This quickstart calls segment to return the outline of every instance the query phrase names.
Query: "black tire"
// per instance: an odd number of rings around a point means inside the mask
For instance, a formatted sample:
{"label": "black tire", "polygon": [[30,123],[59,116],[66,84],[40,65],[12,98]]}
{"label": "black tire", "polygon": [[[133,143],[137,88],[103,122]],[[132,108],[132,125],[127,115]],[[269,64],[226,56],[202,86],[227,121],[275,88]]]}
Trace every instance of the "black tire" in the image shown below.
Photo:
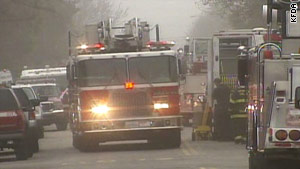
{"label": "black tire", "polygon": [[73,136],[73,147],[77,149],[81,152],[93,152],[98,150],[99,148],[99,143],[90,139],[84,138],[86,137],[77,136]]}
{"label": "black tire", "polygon": [[172,131],[172,133],[170,133],[170,137],[167,139],[169,144],[170,144],[171,149],[172,148],[176,148],[180,147],[181,143],[181,130],[180,129]]}
{"label": "black tire", "polygon": [[78,149],[80,142],[79,141],[79,137],[78,136],[74,136],[73,134],[72,144],[74,148]]}
{"label": "black tire", "polygon": [[38,139],[33,139],[31,143],[31,148],[33,153],[35,153],[39,152],[39,146]]}
{"label": "black tire", "polygon": [[66,121],[62,122],[60,122],[56,123],[56,126],[57,130],[62,131],[66,130],[67,128],[68,122]]}
{"label": "black tire", "polygon": [[268,166],[267,159],[264,158],[263,154],[261,154],[250,152],[249,157],[249,169],[268,169]]}
{"label": "black tire", "polygon": [[42,125],[39,129],[39,138],[44,138],[44,129]]}
{"label": "black tire", "polygon": [[30,152],[30,147],[27,141],[25,140],[20,141],[17,145],[16,144],[15,151],[16,159],[19,160],[27,160],[28,158],[33,156],[33,152],[31,150]]}
{"label": "black tire", "polygon": [[192,141],[196,141],[196,134],[193,130],[192,135]]}

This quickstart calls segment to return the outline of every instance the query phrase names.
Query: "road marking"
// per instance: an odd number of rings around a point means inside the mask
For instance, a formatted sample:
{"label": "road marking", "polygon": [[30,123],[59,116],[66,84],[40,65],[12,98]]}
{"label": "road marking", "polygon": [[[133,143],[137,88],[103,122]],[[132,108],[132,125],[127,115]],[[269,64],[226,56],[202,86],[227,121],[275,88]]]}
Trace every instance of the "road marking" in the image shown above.
{"label": "road marking", "polygon": [[184,147],[182,147],[181,150],[184,154],[186,156],[190,156],[191,155],[188,150]]}
{"label": "road marking", "polygon": [[64,166],[69,165],[69,163],[63,163],[60,165]]}
{"label": "road marking", "polygon": [[99,160],[95,162],[99,163],[113,163],[117,161],[115,160]]}
{"label": "road marking", "polygon": [[195,155],[199,155],[199,153],[195,150],[194,150],[190,144],[185,142],[184,141],[183,146],[187,148],[187,150],[191,153],[189,154]]}
{"label": "road marking", "polygon": [[141,159],[138,160],[140,161],[145,161],[146,159],[145,158],[141,158]]}
{"label": "road marking", "polygon": [[205,169],[207,168],[201,167],[198,169]]}
{"label": "road marking", "polygon": [[166,157],[168,158],[159,158],[155,160],[162,161],[173,160],[175,158]]}

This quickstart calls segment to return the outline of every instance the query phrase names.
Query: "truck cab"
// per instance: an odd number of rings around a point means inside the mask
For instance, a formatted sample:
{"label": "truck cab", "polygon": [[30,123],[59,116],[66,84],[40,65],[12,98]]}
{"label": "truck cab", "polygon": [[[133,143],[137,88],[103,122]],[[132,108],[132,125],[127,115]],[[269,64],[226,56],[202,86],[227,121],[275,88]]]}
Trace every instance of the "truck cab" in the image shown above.
{"label": "truck cab", "polygon": [[[149,42],[149,23],[140,21],[137,17],[124,24],[124,27],[117,27],[113,26],[111,20],[100,23],[98,27],[94,27],[94,34],[90,32],[86,34],[93,39],[97,38],[95,43],[91,42],[87,45],[82,45],[78,47],[78,55],[71,58],[67,70],[69,85],[70,104],[72,117],[71,125],[73,136],[73,146],[81,151],[89,151],[94,150],[98,147],[100,143],[112,141],[137,140],[145,140],[152,144],[157,144],[165,146],[179,147],[181,143],[181,117],[179,114],[179,78],[178,59],[175,51],[168,50],[173,43],[163,42]],[[116,29],[123,29],[124,34],[113,34]]]}
{"label": "truck cab", "polygon": [[[144,52],[122,53],[91,55],[82,55],[77,57],[76,64],[76,69],[78,72],[76,76],[76,92],[73,88],[73,103],[73,141],[74,147],[83,150],[96,147],[99,142],[115,141],[122,140],[148,140],[149,142],[156,143],[162,142],[164,144],[178,147],[180,143],[181,119],[179,115],[179,95],[178,91],[179,87],[178,78],[177,59],[174,51],[160,51],[158,52]],[[90,141],[93,140],[93,145]]]}

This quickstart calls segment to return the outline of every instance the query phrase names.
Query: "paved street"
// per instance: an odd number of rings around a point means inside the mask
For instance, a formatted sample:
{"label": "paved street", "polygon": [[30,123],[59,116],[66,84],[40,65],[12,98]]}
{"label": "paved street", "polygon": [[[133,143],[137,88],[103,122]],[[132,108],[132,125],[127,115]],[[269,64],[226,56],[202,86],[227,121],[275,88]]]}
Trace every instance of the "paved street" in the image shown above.
{"label": "paved street", "polygon": [[40,152],[34,155],[34,157],[26,161],[15,161],[14,155],[8,156],[0,156],[0,169],[86,169],[92,169],[96,168],[103,169],[244,169],[248,168],[247,159],[247,152],[245,149],[245,145],[236,145],[231,142],[202,141],[194,142],[191,141],[191,128],[184,128],[182,136],[182,144],[180,148],[176,149],[162,149],[154,148],[142,142],[132,143],[117,143],[101,145],[99,151],[88,153],[82,153],[72,147],[71,131],[67,131],[59,132],[50,127],[45,134],[45,138],[40,141]]}

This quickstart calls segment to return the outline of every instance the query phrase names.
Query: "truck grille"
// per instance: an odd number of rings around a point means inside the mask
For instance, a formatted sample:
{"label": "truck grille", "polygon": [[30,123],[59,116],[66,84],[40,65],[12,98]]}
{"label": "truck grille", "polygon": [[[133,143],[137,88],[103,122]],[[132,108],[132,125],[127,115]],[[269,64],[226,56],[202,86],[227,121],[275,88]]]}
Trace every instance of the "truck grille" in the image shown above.
{"label": "truck grille", "polygon": [[113,108],[112,112],[110,113],[110,117],[117,118],[146,116],[151,114],[152,112],[152,102],[150,98],[147,94],[146,92],[135,92],[132,91],[128,92],[121,92],[111,93],[109,101],[109,107]]}

